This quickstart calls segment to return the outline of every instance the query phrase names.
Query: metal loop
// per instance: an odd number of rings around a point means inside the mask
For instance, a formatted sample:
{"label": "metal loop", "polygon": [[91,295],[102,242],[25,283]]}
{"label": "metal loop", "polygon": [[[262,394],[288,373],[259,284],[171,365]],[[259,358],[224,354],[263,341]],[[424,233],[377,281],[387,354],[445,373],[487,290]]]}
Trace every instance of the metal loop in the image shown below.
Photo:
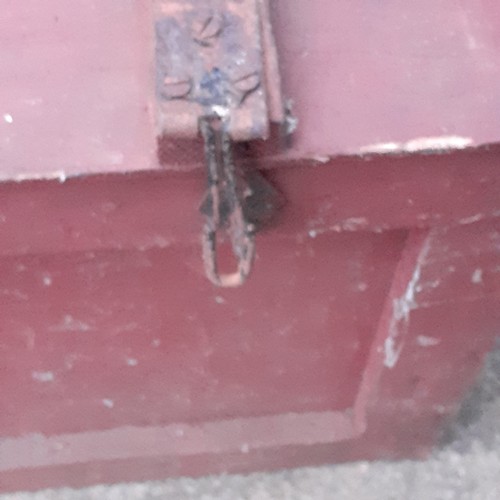
{"label": "metal loop", "polygon": [[[222,118],[209,116],[200,119],[200,130],[204,140],[208,185],[208,191],[204,206],[202,210],[206,217],[202,238],[203,257],[206,275],[211,282],[217,286],[224,287],[237,287],[242,285],[246,280],[251,270],[255,252],[253,225],[246,220],[243,207],[245,192],[242,178],[238,177],[232,154],[231,141],[224,122]],[[220,232],[229,237],[233,254],[237,262],[237,268],[233,273],[221,274],[218,268],[217,258],[220,241],[219,236]]]}

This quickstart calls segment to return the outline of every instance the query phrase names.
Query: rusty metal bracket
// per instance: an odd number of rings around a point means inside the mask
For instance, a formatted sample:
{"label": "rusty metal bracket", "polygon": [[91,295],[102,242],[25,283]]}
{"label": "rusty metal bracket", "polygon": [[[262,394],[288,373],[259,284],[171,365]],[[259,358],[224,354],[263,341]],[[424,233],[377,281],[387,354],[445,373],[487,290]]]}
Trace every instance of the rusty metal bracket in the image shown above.
{"label": "rusty metal bracket", "polygon": [[[156,87],[158,102],[157,124],[159,136],[174,138],[194,138],[201,134],[204,140],[208,183],[209,187],[203,209],[206,219],[203,235],[203,251],[206,275],[217,286],[237,286],[243,283],[250,272],[254,253],[254,227],[245,218],[244,198],[251,195],[251,187],[241,188],[242,183],[232,155],[231,142],[265,139],[270,135],[270,123],[283,123],[285,116],[277,59],[269,13],[269,0],[154,0],[156,43]],[[234,273],[219,274],[217,262],[218,242],[224,235],[229,236],[237,268]]]}
{"label": "rusty metal bracket", "polygon": [[272,34],[268,0],[154,0],[156,43],[156,81],[158,102],[157,126],[159,135],[174,137],[195,137],[198,133],[199,116],[226,114],[228,132],[232,140],[243,141],[267,138],[270,122],[283,123],[284,112],[276,50]]}

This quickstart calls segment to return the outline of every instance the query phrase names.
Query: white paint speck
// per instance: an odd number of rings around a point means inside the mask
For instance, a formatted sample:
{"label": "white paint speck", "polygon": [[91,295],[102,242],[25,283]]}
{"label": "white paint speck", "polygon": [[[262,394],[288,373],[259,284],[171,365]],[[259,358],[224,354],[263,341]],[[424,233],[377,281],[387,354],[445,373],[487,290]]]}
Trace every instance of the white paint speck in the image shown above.
{"label": "white paint speck", "polygon": [[329,162],[330,161],[330,157],[328,156],[317,155],[312,158],[312,160],[317,162],[321,164],[325,164]]}
{"label": "white paint speck", "polygon": [[436,338],[422,335],[419,335],[416,340],[418,345],[421,347],[433,347],[439,345],[441,342],[441,340]]}
{"label": "white paint speck", "polygon": [[60,183],[62,183],[66,182],[67,178],[66,172],[64,171],[60,171],[56,173],[56,176]]}
{"label": "white paint speck", "polygon": [[357,230],[366,228],[368,225],[368,221],[367,219],[362,217],[358,218],[354,217],[355,218],[350,218],[342,222],[341,223],[342,228],[347,231],[355,231]]}
{"label": "white paint speck", "polygon": [[220,296],[216,296],[215,298],[215,302],[220,305],[225,303],[225,299],[224,298]]}
{"label": "white paint speck", "polygon": [[477,222],[485,218],[485,215],[481,214],[476,214],[476,215],[465,218],[459,220],[459,224],[465,225],[475,223],[473,222]]}
{"label": "white paint speck", "polygon": [[48,287],[52,285],[52,278],[49,274],[45,274],[42,279],[44,286]]}
{"label": "white paint speck", "polygon": [[248,443],[244,443],[240,448],[241,453],[246,454],[248,454],[250,450],[249,444]]}
{"label": "white paint speck", "polygon": [[80,320],[75,318],[72,315],[68,314],[63,317],[61,322],[49,328],[50,331],[57,332],[84,332],[89,331],[93,328],[90,325]]}
{"label": "white paint speck", "polygon": [[385,339],[384,345],[384,364],[386,367],[391,369],[395,367],[399,359],[400,355],[402,351],[403,344],[396,346],[395,338],[390,336]]}
{"label": "white paint speck", "polygon": [[53,382],[55,379],[54,373],[50,371],[33,371],[31,374],[32,378],[37,381],[42,383]]}
{"label": "white paint speck", "polygon": [[102,403],[105,407],[110,409],[114,407],[114,401],[111,399],[104,398],[106,399],[102,399]]}
{"label": "white paint speck", "polygon": [[154,339],[151,344],[153,348],[158,348],[161,344],[161,340],[159,339]]}
{"label": "white paint speck", "polygon": [[387,153],[391,153],[396,152],[400,150],[402,145],[401,143],[391,142],[384,143],[380,143],[372,144],[360,148],[360,153],[381,153],[379,154]]}
{"label": "white paint speck", "polygon": [[367,291],[368,287],[368,284],[364,282],[362,282],[358,284],[358,289],[360,292],[364,292]]}
{"label": "white paint speck", "polygon": [[310,230],[308,234],[311,239],[315,239],[318,235],[317,231],[315,230]]}
{"label": "white paint speck", "polygon": [[138,360],[134,358],[127,358],[126,361],[127,365],[131,367],[134,367],[138,365]]}
{"label": "white paint speck", "polygon": [[3,115],[3,118],[6,123],[11,124],[13,123],[13,116],[7,113]]}
{"label": "white paint speck", "polygon": [[481,284],[483,281],[483,270],[478,268],[473,273],[471,277],[471,280],[473,284]]}

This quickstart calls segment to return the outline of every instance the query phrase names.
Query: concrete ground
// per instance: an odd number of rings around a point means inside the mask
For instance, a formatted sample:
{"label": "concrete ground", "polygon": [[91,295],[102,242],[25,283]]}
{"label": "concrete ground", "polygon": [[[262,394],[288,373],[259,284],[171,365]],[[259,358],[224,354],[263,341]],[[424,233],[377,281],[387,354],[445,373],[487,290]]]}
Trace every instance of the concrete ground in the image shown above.
{"label": "concrete ground", "polygon": [[0,500],[216,500],[446,500],[500,500],[500,340],[476,388],[465,403],[456,424],[450,431],[450,444],[435,452],[426,462],[405,461],[397,463],[375,462],[301,469],[269,474],[255,474],[248,476],[227,476],[196,479],[181,479],[125,485],[101,486],[80,490],[50,490],[31,494],[21,493],[0,496]]}

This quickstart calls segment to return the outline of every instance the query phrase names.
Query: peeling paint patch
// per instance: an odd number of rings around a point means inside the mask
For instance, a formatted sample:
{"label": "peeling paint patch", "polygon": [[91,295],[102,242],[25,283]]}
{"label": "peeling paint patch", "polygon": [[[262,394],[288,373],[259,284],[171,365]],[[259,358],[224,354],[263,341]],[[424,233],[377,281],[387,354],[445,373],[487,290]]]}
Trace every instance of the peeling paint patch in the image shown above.
{"label": "peeling paint patch", "polygon": [[474,144],[472,138],[457,136],[440,136],[436,137],[426,137],[418,138],[405,142],[390,142],[373,144],[360,148],[360,152],[364,154],[369,153],[381,154],[405,152],[410,153],[429,151],[440,151],[452,149],[464,149]]}
{"label": "peeling paint patch", "polygon": [[418,345],[421,347],[433,347],[439,345],[441,342],[441,340],[436,338],[422,335],[419,335],[416,340]]}
{"label": "peeling paint patch", "polygon": [[53,372],[51,371],[33,371],[31,374],[32,378],[38,382],[45,383],[52,382],[55,380],[55,376]]}

